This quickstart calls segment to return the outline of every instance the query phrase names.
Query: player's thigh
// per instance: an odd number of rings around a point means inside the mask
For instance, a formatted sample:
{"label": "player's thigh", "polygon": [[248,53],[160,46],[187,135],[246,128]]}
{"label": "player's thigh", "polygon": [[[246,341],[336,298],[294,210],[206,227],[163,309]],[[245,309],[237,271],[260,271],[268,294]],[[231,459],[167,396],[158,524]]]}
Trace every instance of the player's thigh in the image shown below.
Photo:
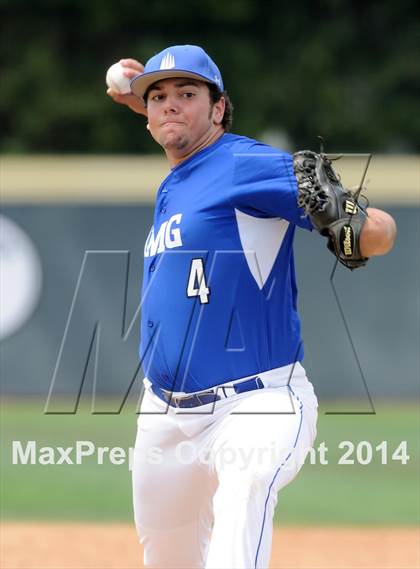
{"label": "player's thigh", "polygon": [[205,512],[211,502],[215,487],[215,483],[206,466],[198,462],[195,455],[189,451],[192,447],[182,434],[170,417],[163,415],[146,415],[140,417],[132,464],[133,501],[135,518],[137,528],[164,529],[186,524],[198,518],[201,511]]}
{"label": "player's thigh", "polygon": [[259,483],[265,485],[273,479],[276,472],[280,469],[281,475],[277,474],[276,479],[279,488],[291,481],[300,469],[316,435],[316,407],[311,400],[305,404],[291,389],[286,387],[250,393],[248,397],[242,399],[233,407],[230,415],[224,418],[224,424],[213,446],[213,456],[220,481],[231,478],[255,485]]}

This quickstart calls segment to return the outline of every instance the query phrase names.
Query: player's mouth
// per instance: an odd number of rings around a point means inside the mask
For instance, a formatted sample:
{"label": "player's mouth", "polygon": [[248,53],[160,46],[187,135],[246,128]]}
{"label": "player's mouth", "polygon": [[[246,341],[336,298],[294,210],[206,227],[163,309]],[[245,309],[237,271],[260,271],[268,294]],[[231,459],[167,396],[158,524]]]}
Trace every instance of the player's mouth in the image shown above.
{"label": "player's mouth", "polygon": [[179,125],[183,124],[182,122],[178,121],[163,121],[165,122],[161,123],[161,126],[174,125]]}

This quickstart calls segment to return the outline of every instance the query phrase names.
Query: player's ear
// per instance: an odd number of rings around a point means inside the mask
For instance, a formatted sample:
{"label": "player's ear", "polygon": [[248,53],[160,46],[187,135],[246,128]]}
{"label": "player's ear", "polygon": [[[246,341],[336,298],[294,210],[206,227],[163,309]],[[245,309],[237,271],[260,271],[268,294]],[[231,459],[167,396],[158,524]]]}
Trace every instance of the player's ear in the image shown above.
{"label": "player's ear", "polygon": [[223,120],[225,109],[225,98],[222,96],[219,101],[213,104],[213,123],[216,124],[221,124]]}

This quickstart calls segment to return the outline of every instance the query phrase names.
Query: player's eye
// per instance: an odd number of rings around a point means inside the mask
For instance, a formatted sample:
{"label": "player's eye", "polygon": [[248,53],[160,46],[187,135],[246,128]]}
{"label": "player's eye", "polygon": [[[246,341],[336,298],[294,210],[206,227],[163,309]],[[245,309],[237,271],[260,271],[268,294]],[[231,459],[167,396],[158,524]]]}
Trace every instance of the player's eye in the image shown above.
{"label": "player's eye", "polygon": [[155,94],[157,95],[152,95],[151,98],[152,101],[158,102],[162,100],[163,100],[163,95],[161,94]]}
{"label": "player's eye", "polygon": [[189,92],[185,92],[182,94],[183,98],[188,99],[193,98],[195,95],[195,93]]}

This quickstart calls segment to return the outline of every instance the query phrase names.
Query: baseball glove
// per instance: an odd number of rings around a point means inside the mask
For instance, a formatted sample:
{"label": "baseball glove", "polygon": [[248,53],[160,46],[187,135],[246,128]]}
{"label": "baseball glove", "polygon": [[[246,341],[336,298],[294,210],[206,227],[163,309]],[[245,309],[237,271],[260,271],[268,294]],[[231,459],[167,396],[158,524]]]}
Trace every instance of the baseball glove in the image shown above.
{"label": "baseball glove", "polygon": [[368,259],[362,256],[360,250],[360,234],[367,215],[365,208],[356,203],[355,197],[350,191],[343,188],[339,178],[332,168],[331,161],[325,154],[305,150],[294,153],[294,171],[297,179],[298,189],[298,204],[304,211],[304,216],[309,216],[313,225],[321,235],[328,237],[327,246],[343,265],[351,270],[365,265]]}

